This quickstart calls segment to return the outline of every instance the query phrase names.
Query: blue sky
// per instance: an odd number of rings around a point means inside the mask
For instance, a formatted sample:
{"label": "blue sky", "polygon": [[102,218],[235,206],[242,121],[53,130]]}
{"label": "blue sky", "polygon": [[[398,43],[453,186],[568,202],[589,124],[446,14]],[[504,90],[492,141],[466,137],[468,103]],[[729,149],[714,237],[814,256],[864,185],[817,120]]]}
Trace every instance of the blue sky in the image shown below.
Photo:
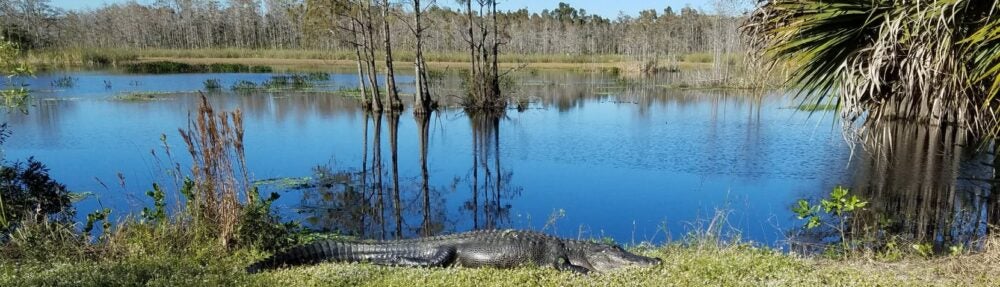
{"label": "blue sky", "polygon": [[[711,10],[710,0],[666,0],[652,1],[630,0],[513,0],[501,0],[499,7],[503,10],[514,10],[527,7],[531,12],[536,12],[557,7],[559,2],[565,2],[578,9],[585,9],[590,14],[598,14],[605,17],[615,18],[621,10],[630,15],[637,15],[638,10],[655,9],[660,11],[669,5],[677,11],[686,5],[696,8],[706,10]],[[126,2],[130,0],[50,0],[54,6],[66,9],[79,9],[96,8],[109,3],[121,3]],[[439,4],[453,5],[454,0],[438,0]],[[153,0],[136,0],[141,3],[151,3]]]}

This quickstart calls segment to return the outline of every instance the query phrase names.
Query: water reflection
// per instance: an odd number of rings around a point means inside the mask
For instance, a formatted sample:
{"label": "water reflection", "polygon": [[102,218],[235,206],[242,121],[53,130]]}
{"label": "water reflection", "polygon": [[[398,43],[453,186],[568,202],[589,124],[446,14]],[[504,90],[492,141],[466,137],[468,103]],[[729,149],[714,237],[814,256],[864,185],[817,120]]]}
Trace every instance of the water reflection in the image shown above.
{"label": "water reflection", "polygon": [[513,173],[510,169],[501,169],[500,138],[500,122],[503,114],[482,112],[467,115],[472,127],[472,165],[470,182],[471,186],[471,198],[463,204],[464,210],[470,213],[473,222],[472,229],[493,229],[510,225],[510,205],[509,200],[521,194],[521,188],[510,184]]}
{"label": "water reflection", "polygon": [[[582,226],[621,241],[665,238],[655,234],[663,223],[676,238],[688,231],[691,224],[718,208],[734,209],[730,220],[746,239],[771,244],[785,238],[787,231],[801,224],[788,209],[797,199],[825,197],[836,184],[848,186],[872,205],[858,216],[865,222],[885,222],[886,230],[903,237],[946,244],[969,241],[985,232],[986,225],[1000,223],[1000,208],[990,183],[995,182],[991,156],[972,157],[963,137],[950,127],[930,129],[900,125],[884,132],[896,140],[876,157],[845,144],[832,114],[795,112],[795,102],[782,95],[748,96],[743,92],[667,89],[672,83],[651,78],[621,83],[614,75],[593,73],[539,72],[519,75],[517,97],[527,101],[521,111],[500,115],[468,114],[448,108],[426,117],[365,114],[355,99],[331,92],[336,86],[357,86],[356,75],[338,75],[316,90],[211,94],[210,101],[220,109],[242,108],[246,116],[248,162],[256,178],[313,177],[313,182],[283,196],[277,210],[288,218],[301,220],[311,227],[371,238],[396,238],[498,227],[539,228],[553,210],[567,210],[555,233],[574,236]],[[160,146],[159,137],[165,132],[172,141],[175,129],[187,122],[187,111],[196,109],[195,92],[160,94],[157,101],[121,102],[112,98],[124,92],[196,90],[206,78],[219,78],[226,82],[266,79],[269,75],[140,75],[82,74],[76,88],[41,92],[29,115],[9,114],[1,116],[14,127],[14,136],[4,145],[10,159],[36,156],[52,168],[52,174],[75,190],[93,191],[103,196],[102,203],[116,210],[142,210],[123,199],[131,196],[108,191],[93,181],[95,176],[107,181],[120,171],[130,178],[132,186],[149,186],[158,171],[149,169],[148,150]],[[461,91],[459,76],[445,76],[434,92],[445,107],[455,104]],[[101,80],[116,81],[109,92]],[[46,86],[52,80],[43,74],[38,80]],[[413,89],[410,82],[400,81],[402,90]],[[144,85],[127,85],[135,77]],[[94,210],[97,203],[79,209]]]}
{"label": "water reflection", "polygon": [[[418,138],[420,149],[421,178],[410,183],[407,178],[399,176],[399,114],[364,114],[364,125],[363,156],[360,170],[333,170],[328,166],[316,167],[313,182],[302,188],[302,200],[298,208],[310,228],[323,231],[333,231],[368,238],[382,239],[410,237],[415,235],[428,236],[440,234],[450,225],[445,223],[446,213],[441,189],[430,186],[427,158],[427,150],[430,115],[415,116],[418,126]],[[383,127],[388,129],[390,171],[385,169],[382,154]],[[384,182],[384,177],[391,176],[391,183]],[[407,222],[420,222],[416,226]]]}
{"label": "water reflection", "polygon": [[[968,147],[966,133],[953,126],[931,126],[897,122],[878,130],[886,136],[870,139],[863,143],[867,149],[851,164],[855,166],[853,191],[869,202],[869,206],[856,214],[847,231],[853,239],[867,241],[876,248],[891,241],[931,243],[937,251],[947,250],[949,246],[976,246],[978,239],[987,234],[989,227],[1000,223],[991,211],[996,209],[997,201],[992,199],[991,184],[994,172],[987,156],[975,153],[975,147]],[[833,229],[810,231],[802,238],[811,243],[837,240]]]}

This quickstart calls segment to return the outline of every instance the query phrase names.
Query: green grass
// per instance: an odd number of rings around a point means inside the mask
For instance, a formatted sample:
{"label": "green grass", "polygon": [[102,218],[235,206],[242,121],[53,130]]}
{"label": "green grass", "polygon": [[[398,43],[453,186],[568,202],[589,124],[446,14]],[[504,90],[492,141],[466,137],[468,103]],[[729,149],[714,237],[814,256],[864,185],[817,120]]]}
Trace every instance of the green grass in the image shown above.
{"label": "green grass", "polygon": [[420,269],[373,266],[368,264],[349,264],[327,263],[249,275],[243,272],[244,267],[265,254],[243,250],[227,252],[214,250],[182,253],[131,254],[119,259],[54,262],[28,262],[0,261],[0,286],[108,286],[135,285],[158,286],[689,286],[964,286],[972,285],[994,286],[1000,282],[991,275],[1000,270],[994,255],[971,255],[934,259],[912,259],[891,263],[863,260],[831,260],[804,258],[742,244],[718,247],[713,246],[672,244],[639,253],[662,258],[665,264],[651,268],[630,268],[609,273],[584,276],[558,271],[548,268],[526,267],[511,270],[454,268]]}

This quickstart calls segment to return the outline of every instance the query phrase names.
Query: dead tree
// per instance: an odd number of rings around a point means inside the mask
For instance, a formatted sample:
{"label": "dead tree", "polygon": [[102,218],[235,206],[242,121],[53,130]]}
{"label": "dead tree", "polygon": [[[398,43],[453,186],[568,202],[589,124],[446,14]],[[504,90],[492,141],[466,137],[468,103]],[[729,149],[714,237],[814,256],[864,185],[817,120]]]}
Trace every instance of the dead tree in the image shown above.
{"label": "dead tree", "polygon": [[370,87],[372,87],[371,92],[370,110],[376,113],[380,113],[383,109],[380,92],[378,88],[377,75],[376,69],[375,42],[374,38],[375,36],[374,17],[370,0],[361,0],[357,7],[360,9],[360,21],[362,25],[367,61]]}
{"label": "dead tree", "polygon": [[386,90],[389,103],[389,108],[391,112],[396,112],[403,109],[403,105],[399,97],[395,82],[393,59],[392,54],[391,34],[389,22],[389,13],[390,5],[388,0],[382,0],[382,15],[383,37],[386,71]]}
{"label": "dead tree", "polygon": [[414,114],[428,114],[433,108],[429,92],[426,62],[424,58],[422,49],[423,43],[423,32],[424,28],[421,21],[422,7],[419,0],[413,0],[414,18],[414,22],[413,33],[415,37],[415,64],[416,92],[414,110]]}
{"label": "dead tree", "polygon": [[468,84],[469,94],[465,104],[467,110],[482,111],[501,111],[505,109],[507,103],[500,90],[500,76],[498,62],[500,47],[503,43],[499,35],[502,28],[499,23],[496,7],[497,0],[476,0],[479,9],[473,11],[472,0],[465,0],[468,25],[466,40],[469,45],[471,59],[470,68],[470,75]]}

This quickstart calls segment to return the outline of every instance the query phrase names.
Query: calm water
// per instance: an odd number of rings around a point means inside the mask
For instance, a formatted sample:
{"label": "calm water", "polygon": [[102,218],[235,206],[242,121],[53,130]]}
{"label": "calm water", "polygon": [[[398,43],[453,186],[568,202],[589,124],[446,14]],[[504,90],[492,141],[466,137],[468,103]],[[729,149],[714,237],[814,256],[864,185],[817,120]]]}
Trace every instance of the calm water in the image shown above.
{"label": "calm water", "polygon": [[[356,86],[357,76],[342,72],[321,83],[312,91],[289,91],[242,95],[226,92],[207,95],[217,109],[244,111],[247,160],[255,180],[310,177],[310,186],[266,185],[263,189],[281,194],[275,207],[285,219],[298,220],[313,228],[382,237],[407,236],[498,227],[530,228],[570,237],[611,237],[620,242],[677,240],[692,230],[704,230],[717,212],[728,215],[723,227],[745,239],[780,246],[799,223],[789,209],[797,199],[822,197],[837,185],[850,186],[873,203],[866,216],[891,219],[892,228],[910,236],[936,240],[967,240],[985,232],[985,223],[996,223],[996,205],[986,186],[957,178],[989,176],[977,159],[964,156],[961,137],[949,133],[900,128],[897,138],[914,139],[893,146],[893,152],[908,155],[883,162],[846,143],[833,114],[797,112],[793,100],[775,94],[756,100],[743,93],[668,90],[650,82],[622,87],[614,77],[596,74],[550,73],[524,74],[518,80],[517,95],[531,104],[521,111],[511,110],[503,117],[470,116],[458,109],[445,109],[426,119],[415,119],[408,110],[398,117],[365,115],[354,99],[318,92]],[[239,80],[262,81],[270,74],[125,75],[100,72],[46,74],[30,80],[37,101],[27,114],[9,113],[2,116],[15,132],[4,148],[9,161],[34,156],[49,166],[54,176],[75,191],[90,191],[96,195],[77,205],[81,216],[100,207],[111,207],[117,216],[137,212],[150,203],[143,193],[155,182],[169,183],[160,135],[165,134],[176,161],[186,167],[189,161],[177,130],[187,125],[188,113],[197,107],[197,92],[205,79],[220,79],[224,88]],[[151,102],[116,101],[113,97],[135,91],[168,93]],[[458,84],[446,78],[434,92],[444,102],[454,102]],[[66,74],[78,79],[74,88],[56,88],[49,84]],[[393,185],[393,149],[398,160],[398,184]],[[426,140],[426,174],[422,172],[421,141]],[[412,78],[401,77],[404,93],[412,89]]]}

